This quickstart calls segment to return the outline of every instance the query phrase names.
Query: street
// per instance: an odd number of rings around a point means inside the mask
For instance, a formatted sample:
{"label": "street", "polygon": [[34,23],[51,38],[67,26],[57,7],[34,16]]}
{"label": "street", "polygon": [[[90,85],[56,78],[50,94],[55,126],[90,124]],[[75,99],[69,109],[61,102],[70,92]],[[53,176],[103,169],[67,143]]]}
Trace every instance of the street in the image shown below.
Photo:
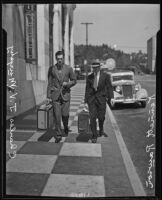
{"label": "street", "polygon": [[[149,156],[147,152],[146,154],[146,146],[151,144],[155,144],[155,138],[147,137],[147,132],[149,129],[149,124],[148,120],[149,116],[149,112],[151,108],[151,103],[155,103],[155,99],[152,99],[147,105],[145,109],[139,107],[135,107],[131,105],[127,106],[120,106],[115,110],[113,112],[114,115],[123,137],[134,164],[136,168],[140,178],[146,190],[148,196],[149,195],[153,195],[155,191],[155,188],[150,190],[150,188],[146,186],[146,181],[148,176],[146,168],[147,170],[149,163]],[[135,77],[137,83],[138,80],[142,87],[146,89],[149,97],[155,95],[156,89],[156,85],[155,76],[143,76]],[[153,176],[153,182],[155,186],[155,173]]]}
{"label": "street", "polygon": [[[16,129],[12,134],[13,141],[11,141],[11,132],[8,125],[7,134],[6,169],[7,173],[6,178],[6,190],[7,194],[27,195],[38,196],[61,196],[84,197],[138,196],[154,195],[155,187],[154,182],[155,180],[154,167],[151,181],[154,187],[150,189],[150,184],[146,185],[148,178],[149,155],[146,151],[146,146],[155,143],[154,138],[150,137],[146,137],[149,128],[148,117],[148,113],[150,109],[150,104],[144,109],[125,106],[112,111],[107,106],[106,118],[104,126],[105,132],[109,137],[99,137],[96,144],[89,143],[90,134],[78,134],[77,123],[77,117],[79,112],[83,109],[85,84],[83,81],[79,83],[73,88],[71,93],[72,99],[71,98],[70,120],[69,125],[71,131],[67,137],[63,137],[62,141],[58,144],[54,143],[53,133],[52,130],[46,131],[37,130],[36,121],[36,109],[32,110],[17,118],[13,122]],[[155,93],[155,81],[148,79],[146,82],[143,75],[140,80],[149,93],[149,96]],[[16,151],[14,159],[9,157],[9,152],[14,153],[10,143],[17,145],[14,150]]]}

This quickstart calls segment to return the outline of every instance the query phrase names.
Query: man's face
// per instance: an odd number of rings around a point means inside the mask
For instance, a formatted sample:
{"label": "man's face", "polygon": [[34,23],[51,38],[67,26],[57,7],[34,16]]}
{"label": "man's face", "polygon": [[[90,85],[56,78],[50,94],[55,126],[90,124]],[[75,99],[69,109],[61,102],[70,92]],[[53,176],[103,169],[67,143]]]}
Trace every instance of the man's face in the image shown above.
{"label": "man's face", "polygon": [[93,72],[96,73],[100,71],[100,66],[96,67],[93,67]]}
{"label": "man's face", "polygon": [[58,65],[62,65],[63,63],[63,55],[57,55],[56,59],[58,64]]}

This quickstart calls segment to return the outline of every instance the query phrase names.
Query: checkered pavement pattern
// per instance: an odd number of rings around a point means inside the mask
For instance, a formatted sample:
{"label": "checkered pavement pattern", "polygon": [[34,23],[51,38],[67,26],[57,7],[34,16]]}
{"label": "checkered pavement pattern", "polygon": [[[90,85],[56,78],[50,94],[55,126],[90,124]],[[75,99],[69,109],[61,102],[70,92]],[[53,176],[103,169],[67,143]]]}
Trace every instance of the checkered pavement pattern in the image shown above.
{"label": "checkered pavement pattern", "polygon": [[[54,140],[52,129],[48,131],[41,131],[34,129],[17,129],[11,134],[7,129],[6,154],[6,194],[9,195],[43,196],[64,197],[100,197],[120,195],[123,193],[129,196],[133,195],[133,192],[128,188],[129,182],[126,178],[120,181],[125,185],[121,190],[120,186],[116,186],[113,182],[115,176],[122,178],[121,173],[116,171],[112,172],[113,168],[113,162],[105,161],[107,157],[110,158],[110,154],[109,149],[111,145],[107,146],[106,142],[107,138],[100,138],[95,144],[89,142],[92,134],[79,134],[77,126],[78,114],[84,107],[84,100],[85,84],[77,84],[71,91],[71,97],[70,118],[69,123],[70,131],[68,136],[63,138],[60,143],[55,143],[55,138]],[[24,117],[23,120],[28,121],[36,121],[36,113]],[[122,162],[120,156],[115,159],[115,164],[119,167]],[[15,158],[10,158],[9,152],[12,152]],[[117,150],[112,146],[111,150],[115,152]],[[120,155],[118,151],[115,155]],[[113,188],[109,186],[114,184]]]}

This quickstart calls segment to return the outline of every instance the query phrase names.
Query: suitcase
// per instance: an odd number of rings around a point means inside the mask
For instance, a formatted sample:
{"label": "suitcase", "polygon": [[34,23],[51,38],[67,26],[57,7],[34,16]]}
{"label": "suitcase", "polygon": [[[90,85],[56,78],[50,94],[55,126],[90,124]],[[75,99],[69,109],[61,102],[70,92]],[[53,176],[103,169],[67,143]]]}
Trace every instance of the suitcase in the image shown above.
{"label": "suitcase", "polygon": [[41,107],[37,109],[37,129],[46,130],[53,127],[54,123],[53,110],[53,108],[51,104],[48,105],[44,104],[40,106]]}
{"label": "suitcase", "polygon": [[91,128],[90,130],[90,124],[89,111],[84,109],[78,114],[78,133],[90,133]]}

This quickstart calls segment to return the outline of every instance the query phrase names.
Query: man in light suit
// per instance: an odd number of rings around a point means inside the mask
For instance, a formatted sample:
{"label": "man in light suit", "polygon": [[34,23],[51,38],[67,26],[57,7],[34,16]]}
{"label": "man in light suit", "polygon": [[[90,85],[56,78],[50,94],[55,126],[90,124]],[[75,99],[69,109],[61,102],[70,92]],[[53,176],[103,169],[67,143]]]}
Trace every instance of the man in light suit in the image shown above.
{"label": "man in light suit", "polygon": [[111,86],[110,76],[105,72],[100,70],[100,63],[98,62],[96,62],[92,64],[93,69],[93,73],[89,75],[88,75],[86,83],[85,96],[85,101],[84,99],[85,105],[86,107],[87,105],[89,109],[90,119],[90,125],[92,133],[92,143],[96,143],[97,141],[97,129],[96,120],[98,117],[99,123],[99,134],[101,137],[104,133],[104,129],[103,128],[105,117],[106,107],[106,103],[108,99],[113,103],[113,97],[114,99],[112,85]]}
{"label": "man in light suit", "polygon": [[76,83],[76,77],[74,72],[73,71],[72,67],[68,66],[69,65],[64,64],[64,53],[63,51],[59,51],[55,54],[57,62],[54,66],[49,67],[48,76],[47,97],[47,102],[48,102],[52,101],[56,122],[56,126],[57,136],[55,142],[57,143],[62,139],[61,124],[61,117],[64,127],[64,131],[67,136],[68,134],[68,125],[70,106],[70,97],[71,99],[70,92],[70,88],[74,86]]}

